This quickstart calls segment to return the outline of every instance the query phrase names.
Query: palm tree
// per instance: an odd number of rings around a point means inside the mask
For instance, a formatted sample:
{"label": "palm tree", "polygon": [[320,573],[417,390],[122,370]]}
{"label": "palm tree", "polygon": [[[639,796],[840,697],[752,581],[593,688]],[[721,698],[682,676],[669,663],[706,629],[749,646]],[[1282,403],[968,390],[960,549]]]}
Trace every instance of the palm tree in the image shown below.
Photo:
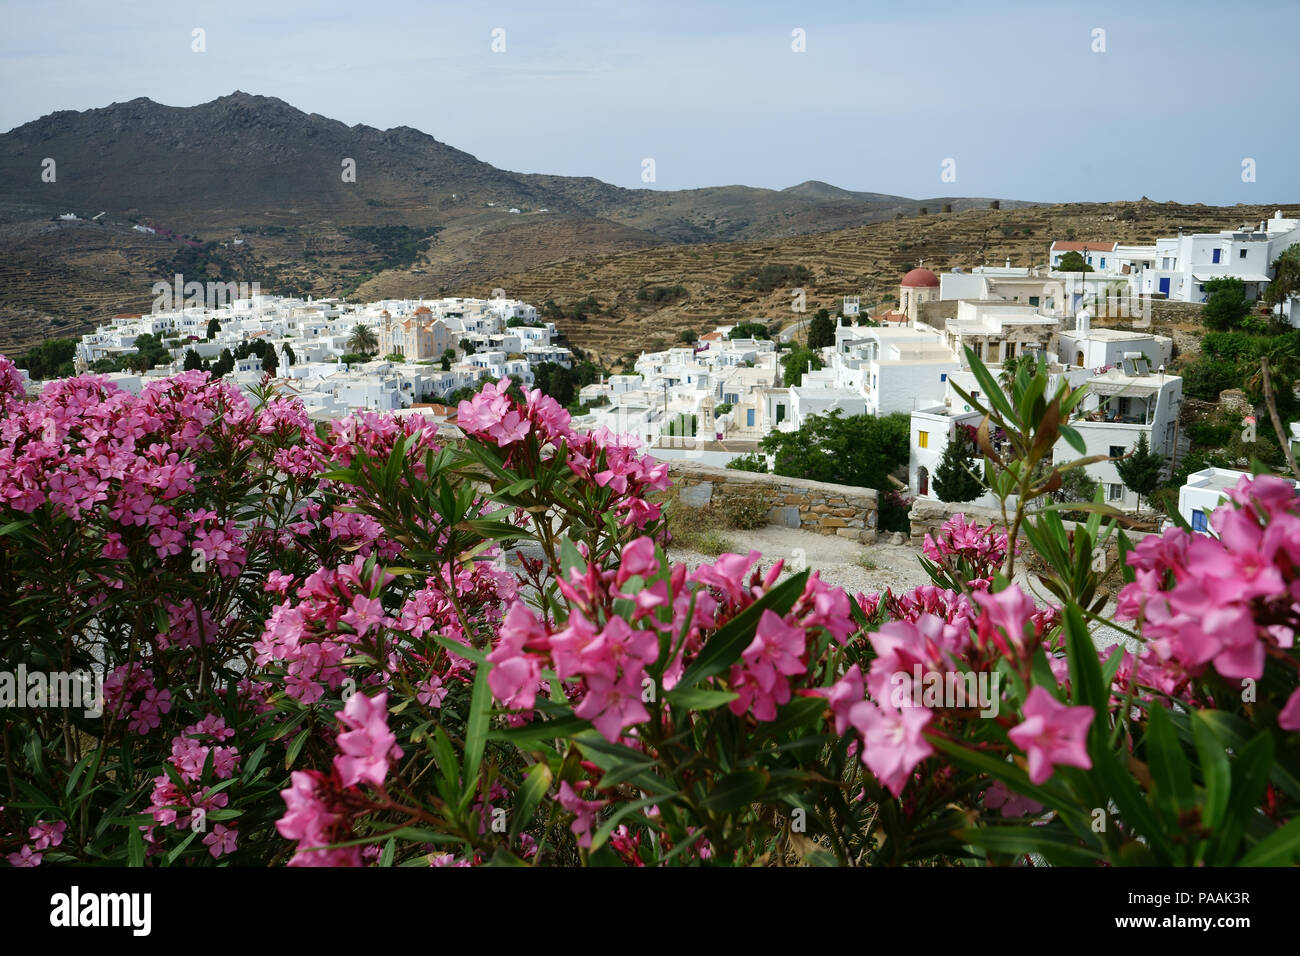
{"label": "palm tree", "polygon": [[1291,296],[1300,291],[1300,243],[1290,245],[1273,263],[1274,276],[1267,287],[1263,297],[1266,304],[1273,306],[1280,306]]}
{"label": "palm tree", "polygon": [[998,380],[1004,392],[1010,393],[1019,371],[1022,367],[1027,369],[1031,376],[1036,373],[1038,366],[1038,356],[1032,352],[1024,352],[1013,358],[1009,358],[1004,361]]}
{"label": "palm tree", "polygon": [[373,354],[378,348],[378,342],[372,330],[364,324],[358,324],[352,329],[347,348],[354,352],[364,354]]}
{"label": "palm tree", "polygon": [[1274,381],[1290,395],[1300,374],[1300,344],[1295,336],[1278,336],[1271,342],[1260,359],[1260,368],[1245,383],[1252,393],[1262,393],[1265,406],[1277,435],[1289,467],[1296,478],[1300,480],[1300,471],[1293,453],[1289,436],[1283,427],[1274,393]]}

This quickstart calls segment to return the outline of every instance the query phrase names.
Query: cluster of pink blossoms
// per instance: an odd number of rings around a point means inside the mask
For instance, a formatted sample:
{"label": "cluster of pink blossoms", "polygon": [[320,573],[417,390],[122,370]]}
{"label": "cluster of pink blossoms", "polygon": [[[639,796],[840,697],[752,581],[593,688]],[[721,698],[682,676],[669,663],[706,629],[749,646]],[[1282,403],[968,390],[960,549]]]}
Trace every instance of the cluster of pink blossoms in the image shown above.
{"label": "cluster of pink blossoms", "polygon": [[[1177,695],[1209,666],[1231,680],[1261,679],[1268,659],[1280,661],[1295,680],[1295,630],[1300,621],[1300,495],[1290,481],[1265,475],[1254,478],[1245,477],[1228,493],[1233,506],[1219,506],[1210,518],[1217,537],[1193,534],[1177,529],[1143,539],[1128,557],[1136,578],[1120,592],[1116,618],[1139,621],[1146,640],[1139,663],[1138,682]],[[1285,730],[1300,730],[1300,687],[1296,687],[1279,716],[1279,724]]]}
{"label": "cluster of pink blossoms", "polygon": [[234,736],[234,730],[227,727],[222,717],[210,714],[195,724],[187,727],[173,739],[171,753],[167,759],[180,781],[180,785],[167,773],[155,777],[148,811],[154,819],[154,825],[142,828],[151,855],[162,851],[163,845],[155,833],[155,826],[172,826],[179,831],[195,827],[194,813],[202,812],[200,828],[207,831],[202,841],[214,859],[236,849],[238,833],[235,827],[216,823],[209,829],[206,823],[206,813],[228,806],[229,796],[225,791],[213,793],[213,787],[202,783],[205,768],[210,758],[213,776],[218,780],[229,780],[238,768],[239,756],[237,747],[219,745]]}
{"label": "cluster of pink blossoms", "polygon": [[67,826],[65,821],[49,823],[39,819],[35,825],[29,828],[28,835],[32,843],[22,845],[18,851],[6,855],[6,859],[11,866],[18,868],[33,868],[41,864],[43,857],[43,851],[50,847],[56,847],[62,844]]}
{"label": "cluster of pink blossoms", "polygon": [[[922,588],[901,599],[887,597],[903,613],[867,636],[876,654],[865,677],[856,664],[826,692],[838,736],[854,728],[863,744],[858,751],[862,762],[892,794],[899,797],[920,763],[935,752],[924,733],[933,726],[952,724],[974,709],[997,708],[998,700],[944,701],[953,713],[932,710],[921,686],[943,686],[952,677],[960,677],[964,688],[973,687],[965,678],[993,672],[998,661],[1006,658],[1023,670],[1049,627],[1054,610],[1041,611],[1017,585],[996,593],[975,591],[979,614],[963,596],[940,589]],[[1036,686],[1029,695],[1024,710],[1025,720],[1010,732],[1011,741],[1027,753],[1031,778],[1036,784],[1049,777],[1054,765],[1090,766],[1083,742],[1094,711],[1060,704],[1045,690]]]}
{"label": "cluster of pink blossoms", "polygon": [[1009,544],[1007,533],[993,525],[984,526],[968,521],[963,513],[956,513],[943,524],[937,536],[925,535],[922,549],[926,557],[945,568],[960,568],[968,572],[970,587],[977,589],[987,588],[994,574],[1001,568],[1007,557]]}
{"label": "cluster of pink blossoms", "polygon": [[284,666],[286,674],[284,679],[285,693],[306,705],[322,698],[326,688],[339,689],[345,677],[342,661],[363,637],[391,626],[395,622],[385,614],[380,599],[369,596],[394,577],[377,568],[367,573],[365,567],[366,559],[359,557],[352,562],[334,569],[322,568],[310,575],[296,592],[298,603],[288,599],[274,609],[261,637],[253,646],[256,664],[262,668],[274,662]]}
{"label": "cluster of pink blossoms", "polygon": [[[563,628],[552,630],[520,601],[512,605],[501,628],[499,642],[487,658],[493,665],[488,684],[497,700],[512,710],[530,712],[541,689],[541,670],[551,666],[577,703],[574,714],[590,721],[611,742],[626,729],[651,717],[643,702],[648,666],[658,659],[660,634],[675,635],[681,645],[662,675],[662,689],[671,691],[707,635],[756,601],[774,585],[782,570],[780,562],[762,576],[755,567],[760,554],[724,555],[688,575],[685,565],[671,565],[665,578],[653,540],[643,536],[624,548],[618,569],[600,572],[594,564],[557,583],[572,608]],[[740,696],[729,705],[738,716],[750,710],[757,720],[770,720],[791,695],[790,676],[806,672],[809,630],[823,627],[841,644],[852,631],[847,594],[829,587],[813,574],[795,607],[784,618],[769,611],[761,617],[754,638],[730,673],[731,688]],[[613,600],[631,599],[634,608],[627,618],[611,613]],[[642,585],[626,594],[623,589],[636,577]]]}
{"label": "cluster of pink blossoms", "polygon": [[103,691],[106,714],[115,719],[127,719],[129,730],[144,736],[161,725],[161,716],[171,710],[171,692],[166,689],[159,689],[154,685],[153,671],[137,662],[117,666],[105,676]]}
{"label": "cluster of pink blossoms", "polygon": [[607,429],[577,434],[571,427],[569,413],[552,398],[536,390],[528,392],[524,404],[516,403],[507,393],[510,381],[506,379],[486,387],[469,400],[459,403],[456,423],[469,436],[506,451],[507,466],[515,461],[531,436],[544,459],[557,454],[562,444],[567,451],[567,464],[574,475],[593,488],[607,489],[612,493],[606,509],[622,515],[621,524],[641,530],[660,516],[662,506],[645,501],[646,494],[668,488],[668,465],[639,454],[640,443],[632,436],[614,434]]}
{"label": "cluster of pink blossoms", "polygon": [[336,738],[338,750],[329,773],[314,770],[294,771],[291,775],[291,787],[280,793],[286,804],[286,814],[276,822],[278,833],[299,845],[289,866],[360,866],[364,862],[361,846],[329,847],[351,839],[353,818],[371,809],[371,803],[357,787],[363,783],[380,792],[392,762],[403,755],[387,725],[387,693],[380,693],[372,698],[358,691],[349,698],[344,708],[335,715],[347,729]]}

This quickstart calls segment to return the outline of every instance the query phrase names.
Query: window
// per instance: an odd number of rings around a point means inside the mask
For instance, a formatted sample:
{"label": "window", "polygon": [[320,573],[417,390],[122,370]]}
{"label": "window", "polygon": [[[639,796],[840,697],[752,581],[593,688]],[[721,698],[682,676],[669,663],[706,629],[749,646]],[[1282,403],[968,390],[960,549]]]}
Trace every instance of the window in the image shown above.
{"label": "window", "polygon": [[1239,251],[1239,259],[1245,259],[1247,256],[1247,250],[1244,248]]}
{"label": "window", "polygon": [[941,373],[940,376],[940,381],[942,382],[946,382],[947,380],[947,373]]}
{"label": "window", "polygon": [[[1029,296],[1029,305],[1037,307],[1040,302],[1040,296]],[[1104,266],[1104,259],[1103,264]]]}
{"label": "window", "polygon": [[1109,457],[1114,458],[1119,458],[1124,456],[1125,450],[1123,446],[1109,446]]}
{"label": "window", "polygon": [[1220,263],[1221,259],[1221,249],[1213,249],[1212,252],[1212,263],[1216,264]]}
{"label": "window", "polygon": [[746,421],[747,427],[753,427],[755,424],[755,409],[749,407],[746,411]]}
{"label": "window", "polygon": [[1208,532],[1207,516],[1204,510],[1197,509],[1192,512],[1191,526],[1193,531],[1200,532]]}
{"label": "window", "polygon": [[1117,501],[1122,500],[1124,492],[1124,487],[1122,483],[1112,483],[1108,485],[1108,501]]}
{"label": "window", "polygon": [[1106,258],[1101,256],[1099,266],[1104,269],[1106,266]]}
{"label": "window", "polygon": [[918,446],[921,448],[928,448],[928,431],[918,431]]}

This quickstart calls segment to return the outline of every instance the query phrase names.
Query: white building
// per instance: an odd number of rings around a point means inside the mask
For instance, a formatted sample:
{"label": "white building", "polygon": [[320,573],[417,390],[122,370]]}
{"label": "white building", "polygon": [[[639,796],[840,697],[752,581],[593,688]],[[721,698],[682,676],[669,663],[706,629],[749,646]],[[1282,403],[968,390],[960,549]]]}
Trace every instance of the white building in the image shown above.
{"label": "white building", "polygon": [[[1079,417],[1069,422],[1084,440],[1085,448],[1081,455],[1063,440],[1054,447],[1054,455],[1063,461],[1092,456],[1123,457],[1134,450],[1140,436],[1145,434],[1151,451],[1165,457],[1167,469],[1175,448],[1178,416],[1182,401],[1182,377],[1154,372],[1145,356],[1124,358],[1122,365],[1086,379],[1088,391],[1077,411]],[[1125,487],[1113,461],[1102,461],[1084,467],[1085,473],[1104,487],[1106,501],[1119,508],[1136,509],[1139,503],[1137,495]]]}

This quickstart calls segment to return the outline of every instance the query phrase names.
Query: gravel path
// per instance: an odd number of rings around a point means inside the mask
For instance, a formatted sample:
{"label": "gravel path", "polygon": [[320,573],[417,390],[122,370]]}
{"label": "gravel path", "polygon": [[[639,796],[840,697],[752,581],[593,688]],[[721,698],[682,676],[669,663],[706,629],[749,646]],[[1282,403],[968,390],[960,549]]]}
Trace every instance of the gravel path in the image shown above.
{"label": "gravel path", "polygon": [[[760,566],[766,569],[782,558],[792,570],[804,566],[820,572],[821,579],[832,586],[841,587],[850,594],[882,592],[888,587],[897,594],[931,582],[918,560],[919,551],[909,545],[893,545],[884,540],[872,545],[865,545],[843,538],[775,525],[752,530],[722,532],[734,551],[743,552],[753,549],[761,553]],[[1019,572],[1014,580],[1041,605],[1048,603],[1048,596],[1037,580]],[[700,553],[669,547],[671,560],[685,563],[692,569],[710,560]],[[1124,639],[1121,633],[1102,626],[1094,631],[1094,641],[1100,649]],[[1113,602],[1104,613],[1113,611]]]}

